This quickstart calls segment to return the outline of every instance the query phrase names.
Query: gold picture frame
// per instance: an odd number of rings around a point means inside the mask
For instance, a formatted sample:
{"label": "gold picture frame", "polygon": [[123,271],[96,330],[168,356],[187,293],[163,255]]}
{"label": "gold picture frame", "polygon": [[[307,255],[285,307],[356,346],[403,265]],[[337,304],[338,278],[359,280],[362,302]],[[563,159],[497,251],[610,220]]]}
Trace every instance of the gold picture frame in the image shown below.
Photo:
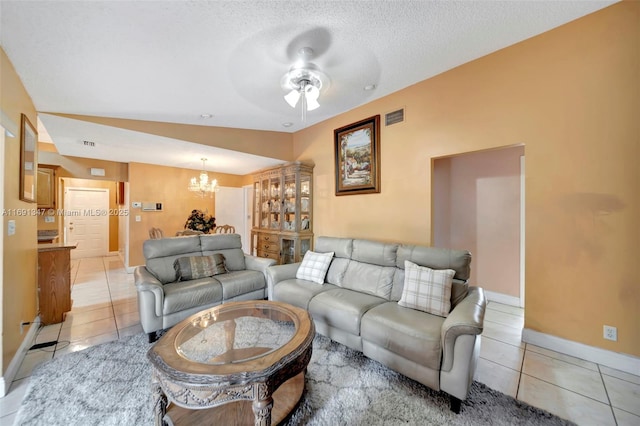
{"label": "gold picture frame", "polygon": [[20,175],[19,196],[20,200],[32,203],[36,203],[37,185],[37,132],[25,114],[21,114],[21,137],[20,166]]}
{"label": "gold picture frame", "polygon": [[376,115],[346,126],[334,130],[335,170],[336,196],[343,195],[380,193],[380,115]]}

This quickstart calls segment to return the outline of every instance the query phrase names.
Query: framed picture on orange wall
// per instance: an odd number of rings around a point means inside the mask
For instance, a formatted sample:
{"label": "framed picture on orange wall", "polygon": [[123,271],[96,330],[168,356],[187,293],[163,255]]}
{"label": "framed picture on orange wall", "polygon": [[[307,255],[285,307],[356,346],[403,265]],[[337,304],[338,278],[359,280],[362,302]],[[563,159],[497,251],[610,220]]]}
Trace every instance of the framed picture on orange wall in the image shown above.
{"label": "framed picture on orange wall", "polygon": [[380,115],[377,115],[334,130],[335,169],[336,195],[346,195],[376,193],[380,193]]}

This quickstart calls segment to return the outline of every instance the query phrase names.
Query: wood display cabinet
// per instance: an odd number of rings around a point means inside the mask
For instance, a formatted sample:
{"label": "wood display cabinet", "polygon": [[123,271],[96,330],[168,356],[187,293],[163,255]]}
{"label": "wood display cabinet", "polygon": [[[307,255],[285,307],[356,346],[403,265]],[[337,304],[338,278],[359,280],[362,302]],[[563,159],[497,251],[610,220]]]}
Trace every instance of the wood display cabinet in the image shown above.
{"label": "wood display cabinet", "polygon": [[313,234],[312,230],[313,218],[312,214],[313,198],[312,190],[313,166],[300,162],[295,162],[259,171],[254,174],[253,193],[253,222],[251,240],[251,253],[256,256],[275,259],[280,264],[300,262],[305,253],[312,248]]}

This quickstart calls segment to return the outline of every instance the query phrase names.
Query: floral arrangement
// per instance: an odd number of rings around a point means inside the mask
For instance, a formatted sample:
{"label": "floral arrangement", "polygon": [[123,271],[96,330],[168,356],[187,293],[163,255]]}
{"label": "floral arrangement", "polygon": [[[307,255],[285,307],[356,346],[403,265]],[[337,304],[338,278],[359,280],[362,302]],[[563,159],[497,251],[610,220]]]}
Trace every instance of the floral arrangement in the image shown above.
{"label": "floral arrangement", "polygon": [[185,223],[184,228],[203,232],[208,234],[210,231],[216,227],[215,218],[205,213],[200,210],[194,209],[189,216]]}

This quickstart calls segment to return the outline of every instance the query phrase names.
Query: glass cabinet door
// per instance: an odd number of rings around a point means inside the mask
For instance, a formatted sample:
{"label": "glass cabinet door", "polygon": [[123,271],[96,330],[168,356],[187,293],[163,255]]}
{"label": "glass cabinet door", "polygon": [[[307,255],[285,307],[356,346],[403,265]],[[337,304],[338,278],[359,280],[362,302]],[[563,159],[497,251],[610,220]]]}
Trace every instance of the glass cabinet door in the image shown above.
{"label": "glass cabinet door", "polygon": [[269,202],[270,215],[269,228],[275,230],[280,229],[281,225],[282,217],[281,212],[282,208],[281,189],[281,185],[280,180],[276,178],[272,178],[270,181],[269,191],[270,195]]}
{"label": "glass cabinet door", "polygon": [[311,195],[311,176],[307,174],[302,174],[300,177],[300,219],[301,223],[300,230],[301,232],[308,231],[311,229],[311,219],[312,221],[311,212],[312,208],[311,203],[312,200]]}
{"label": "glass cabinet door", "polygon": [[269,194],[269,180],[267,179],[262,180],[260,185],[261,189],[261,194],[260,201],[261,199],[260,210],[260,228],[268,228],[269,226],[270,213]]}
{"label": "glass cabinet door", "polygon": [[283,206],[283,231],[297,231],[296,227],[298,222],[296,213],[298,212],[296,202],[297,198],[296,189],[295,175],[285,175]]}

